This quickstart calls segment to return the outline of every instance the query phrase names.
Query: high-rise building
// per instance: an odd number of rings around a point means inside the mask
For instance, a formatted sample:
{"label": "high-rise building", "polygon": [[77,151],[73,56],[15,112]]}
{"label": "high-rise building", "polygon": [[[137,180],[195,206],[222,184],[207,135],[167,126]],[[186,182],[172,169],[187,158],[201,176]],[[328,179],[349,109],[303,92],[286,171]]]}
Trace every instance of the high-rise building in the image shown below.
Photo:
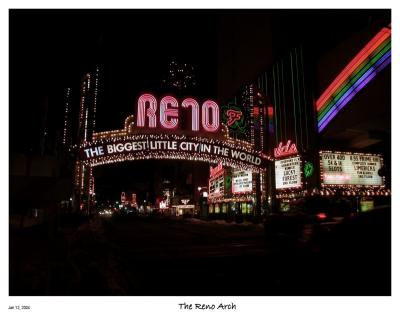
{"label": "high-rise building", "polygon": [[[299,152],[303,154],[313,150],[315,142],[315,137],[313,133],[315,129],[315,123],[312,115],[313,111],[310,88],[307,84],[302,47],[295,47],[280,58],[267,70],[261,73],[255,80],[245,85],[236,95],[222,106],[222,115],[224,122],[228,127],[231,137],[246,140],[252,144],[256,150],[273,155],[273,149],[282,143],[291,142],[297,145]],[[260,189],[260,193],[254,193],[259,205],[265,206],[268,198],[268,176],[264,173],[258,173],[252,178],[253,188]]]}
{"label": "high-rise building", "polygon": [[[98,96],[99,76],[99,67],[97,66],[93,72],[89,72],[84,75],[81,81],[80,92],[80,96],[78,130],[77,140],[78,146],[92,140],[92,136],[95,130],[96,124],[96,117]],[[94,199],[95,195],[94,179],[93,174],[93,168],[87,166],[80,161],[78,156],[75,166],[75,185],[81,201],[80,207],[81,209],[86,208],[89,212],[91,203]]]}
{"label": "high-rise building", "polygon": [[99,71],[99,67],[97,66],[94,72],[89,72],[84,75],[81,81],[80,96],[79,124],[78,129],[78,142],[89,142],[95,129],[96,125],[96,117],[97,107],[98,93]]}
{"label": "high-rise building", "polygon": [[260,75],[257,79],[256,84],[259,90],[261,91],[268,97],[267,112],[268,130],[272,119],[274,128],[271,131],[269,141],[269,149],[270,151],[277,146],[282,141],[286,142],[290,140],[296,144],[299,151],[304,152],[314,148],[314,140],[313,133],[315,129],[315,123],[313,117],[314,110],[313,109],[311,95],[311,88],[307,83],[307,79],[308,75],[305,68],[305,58],[303,52],[303,48],[300,46],[291,50],[274,63],[270,69]]}

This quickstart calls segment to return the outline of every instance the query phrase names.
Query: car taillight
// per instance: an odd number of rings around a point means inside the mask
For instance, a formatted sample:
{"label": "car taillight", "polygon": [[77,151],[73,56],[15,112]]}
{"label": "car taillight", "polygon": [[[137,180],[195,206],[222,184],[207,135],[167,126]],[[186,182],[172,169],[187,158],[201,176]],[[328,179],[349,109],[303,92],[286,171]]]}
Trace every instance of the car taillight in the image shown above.
{"label": "car taillight", "polygon": [[321,212],[316,215],[319,219],[326,219],[327,217],[326,213],[322,212]]}

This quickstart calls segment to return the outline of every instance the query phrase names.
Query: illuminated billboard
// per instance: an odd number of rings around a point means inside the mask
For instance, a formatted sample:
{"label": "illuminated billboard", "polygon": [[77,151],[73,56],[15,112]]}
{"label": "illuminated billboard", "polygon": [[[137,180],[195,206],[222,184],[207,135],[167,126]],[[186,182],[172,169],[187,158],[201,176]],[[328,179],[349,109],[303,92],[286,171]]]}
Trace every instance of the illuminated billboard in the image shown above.
{"label": "illuminated billboard", "polygon": [[252,192],[252,171],[234,170],[232,176],[232,193],[236,194],[241,193],[245,193]]}
{"label": "illuminated billboard", "polygon": [[300,156],[296,156],[288,158],[275,161],[275,179],[276,189],[280,189],[297,188],[302,186],[301,173],[301,163]]}
{"label": "illuminated billboard", "polygon": [[383,165],[383,160],[380,155],[368,154],[352,153],[334,152],[320,151],[320,163],[321,181],[322,185],[347,185],[370,186],[384,186],[384,178],[378,175],[378,171]]}

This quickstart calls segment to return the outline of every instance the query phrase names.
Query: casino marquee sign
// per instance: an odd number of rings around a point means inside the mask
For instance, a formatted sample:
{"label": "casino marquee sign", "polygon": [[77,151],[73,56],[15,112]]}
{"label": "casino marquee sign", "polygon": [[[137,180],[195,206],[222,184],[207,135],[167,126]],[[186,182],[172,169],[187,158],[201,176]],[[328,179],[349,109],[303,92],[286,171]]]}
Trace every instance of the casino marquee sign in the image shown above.
{"label": "casino marquee sign", "polygon": [[265,170],[269,157],[263,153],[255,151],[251,143],[235,139],[229,137],[227,127],[220,124],[218,104],[208,99],[200,106],[198,102],[191,98],[185,98],[179,106],[176,98],[169,96],[162,98],[159,103],[152,94],[144,94],[138,99],[136,116],[129,116],[125,121],[124,128],[120,130],[109,131],[94,133],[92,142],[83,143],[80,149],[80,160],[91,166],[103,165],[132,160],[157,159],[169,159],[199,161],[211,163],[221,163],[226,166],[247,170],[260,171]]}

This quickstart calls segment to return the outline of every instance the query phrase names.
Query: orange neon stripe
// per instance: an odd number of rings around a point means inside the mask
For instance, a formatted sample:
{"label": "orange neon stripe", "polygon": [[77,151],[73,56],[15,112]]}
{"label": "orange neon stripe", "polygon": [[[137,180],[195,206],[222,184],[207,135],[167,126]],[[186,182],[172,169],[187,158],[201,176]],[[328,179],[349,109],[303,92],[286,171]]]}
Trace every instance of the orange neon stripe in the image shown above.
{"label": "orange neon stripe", "polygon": [[383,28],[352,60],[343,70],[329,86],[319,98],[316,103],[318,110],[325,104],[327,100],[336,90],[351,74],[378,46],[390,36],[391,32],[388,28]]}

